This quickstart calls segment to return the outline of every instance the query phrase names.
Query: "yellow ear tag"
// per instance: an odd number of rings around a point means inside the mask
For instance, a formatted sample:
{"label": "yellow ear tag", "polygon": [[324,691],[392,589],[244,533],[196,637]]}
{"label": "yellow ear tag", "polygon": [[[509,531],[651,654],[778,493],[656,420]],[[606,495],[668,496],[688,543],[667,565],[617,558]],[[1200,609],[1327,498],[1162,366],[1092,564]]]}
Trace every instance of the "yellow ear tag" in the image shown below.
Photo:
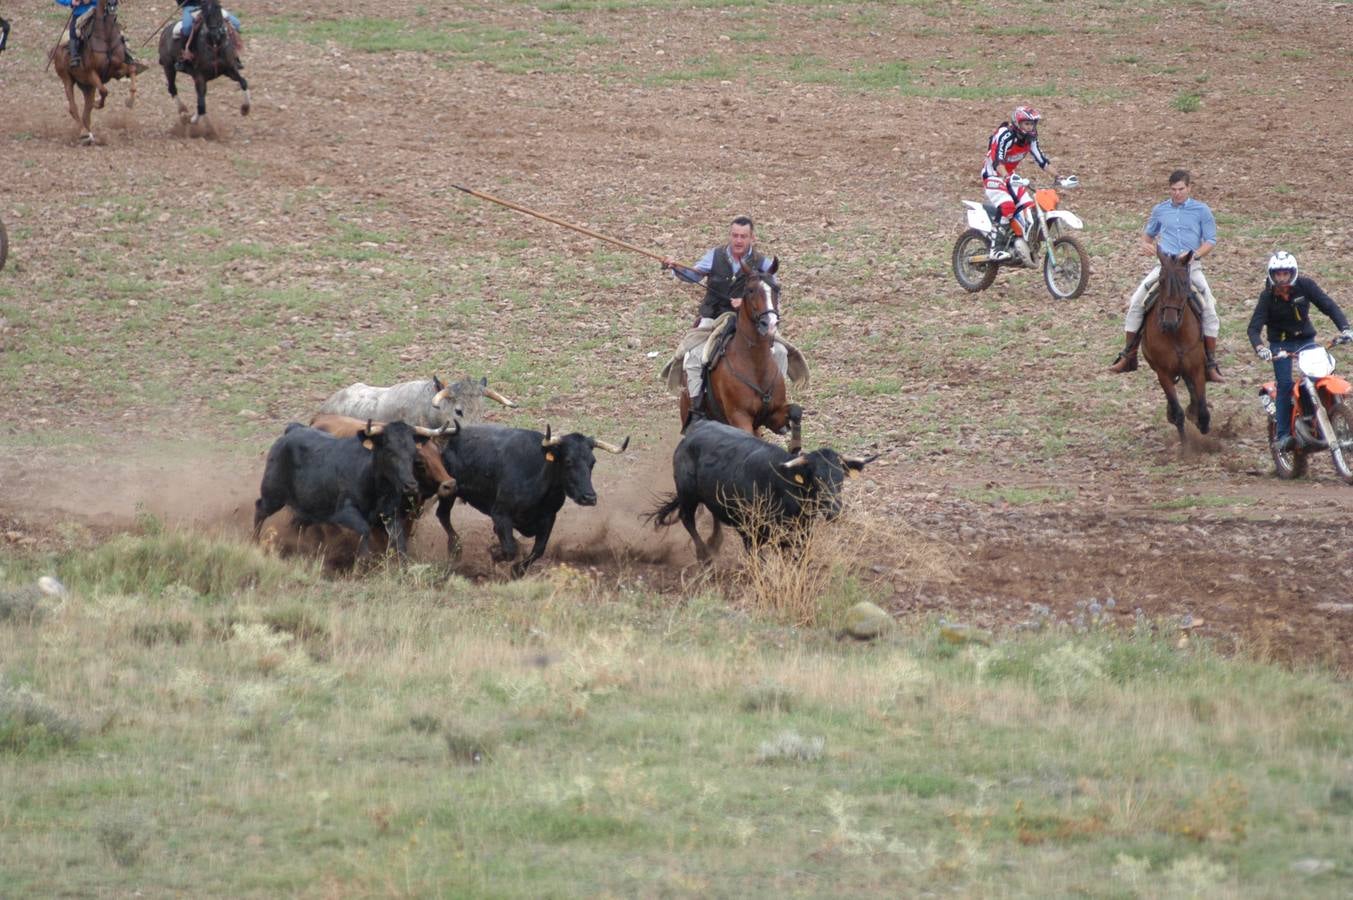
{"label": "yellow ear tag", "polygon": [[804,484],[804,477],[799,474],[794,474],[794,480],[796,483],[801,485]]}
{"label": "yellow ear tag", "polygon": [[854,469],[848,468],[846,471],[848,478],[854,478],[858,476],[858,471]]}
{"label": "yellow ear tag", "polygon": [[374,443],[368,439],[363,441],[363,448],[370,450],[374,449]]}
{"label": "yellow ear tag", "polygon": [[552,452],[547,452],[545,455],[545,460],[552,463],[555,459],[555,454]]}

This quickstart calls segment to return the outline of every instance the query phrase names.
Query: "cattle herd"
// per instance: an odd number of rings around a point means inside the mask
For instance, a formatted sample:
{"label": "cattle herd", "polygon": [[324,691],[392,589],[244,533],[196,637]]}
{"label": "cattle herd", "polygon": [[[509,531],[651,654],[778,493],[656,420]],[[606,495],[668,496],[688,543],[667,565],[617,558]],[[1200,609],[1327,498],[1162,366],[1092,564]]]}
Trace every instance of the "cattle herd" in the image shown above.
{"label": "cattle herd", "polygon": [[[389,548],[403,558],[413,526],[430,500],[437,499],[436,516],[446,533],[448,555],[457,559],[461,544],[449,518],[458,498],[491,519],[496,540],[489,553],[495,562],[509,563],[512,577],[519,577],[544,553],[565,498],[587,508],[598,500],[592,481],[596,449],[619,455],[629,448],[628,436],[619,445],[580,433],[559,434],[481,423],[486,398],[511,408],[516,405],[480,380],[467,379],[448,385],[435,378],[383,387],[356,383],[329,396],[308,426],[290,422],[268,452],[252,525],[256,541],[266,519],[286,506],[297,532],[315,528],[326,545],[347,531],[358,535],[358,558]],[[872,459],[842,457],[830,448],[794,453],[726,424],[704,420],[692,422],[672,456],[675,492],[645,517],[660,529],[679,519],[692,537],[698,561],[708,563],[723,524],[734,528],[746,546],[770,539],[785,542],[818,513],[832,519],[840,512],[843,479],[856,474]],[[701,505],[715,518],[708,544],[696,531],[695,515]],[[515,533],[535,539],[531,550],[521,559]]]}

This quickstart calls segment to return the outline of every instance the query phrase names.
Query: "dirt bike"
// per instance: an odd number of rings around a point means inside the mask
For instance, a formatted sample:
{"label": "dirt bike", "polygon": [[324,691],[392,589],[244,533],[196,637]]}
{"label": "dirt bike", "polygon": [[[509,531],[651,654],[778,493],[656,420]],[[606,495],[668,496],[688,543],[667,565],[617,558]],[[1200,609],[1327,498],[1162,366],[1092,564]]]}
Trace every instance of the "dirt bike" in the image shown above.
{"label": "dirt bike", "polygon": [[[1029,268],[1013,250],[1014,237],[1025,237],[1034,268],[1041,263],[1045,284],[1055,299],[1075,299],[1087,288],[1090,274],[1089,257],[1080,240],[1068,231],[1083,229],[1083,220],[1068,210],[1060,209],[1060,191],[1079,187],[1079,179],[1074,175],[1058,179],[1053,187],[1034,191],[1033,224],[1029,234],[1022,234],[1022,226],[1016,221],[1010,222],[1010,230],[995,227],[1000,217],[999,209],[989,203],[964,200],[967,227],[958,238],[952,251],[952,267],[959,286],[971,293],[981,292],[992,284],[1001,268]],[[1017,175],[1011,177],[1016,186],[1027,186],[1030,182]]]}
{"label": "dirt bike", "polygon": [[1291,433],[1295,439],[1291,449],[1280,453],[1276,439],[1276,381],[1266,382],[1259,390],[1260,402],[1268,417],[1269,446],[1278,478],[1286,480],[1298,478],[1307,472],[1309,454],[1323,450],[1329,451],[1337,473],[1344,482],[1353,484],[1353,408],[1348,401],[1353,386],[1343,378],[1332,375],[1336,362],[1327,349],[1347,341],[1338,337],[1324,346],[1312,344],[1299,350],[1295,355],[1281,350],[1273,359],[1293,359],[1301,377],[1294,379]]}

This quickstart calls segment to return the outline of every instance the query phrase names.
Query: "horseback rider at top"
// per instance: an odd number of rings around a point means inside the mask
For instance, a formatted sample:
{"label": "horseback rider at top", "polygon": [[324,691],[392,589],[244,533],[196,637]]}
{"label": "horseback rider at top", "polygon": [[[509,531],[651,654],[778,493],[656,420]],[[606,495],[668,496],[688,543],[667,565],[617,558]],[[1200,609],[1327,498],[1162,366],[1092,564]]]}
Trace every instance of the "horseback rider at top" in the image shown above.
{"label": "horseback rider at top", "polygon": [[[1206,359],[1206,380],[1219,383],[1223,381],[1215,356],[1219,329],[1216,301],[1202,268],[1202,259],[1211,253],[1217,242],[1216,220],[1208,205],[1191,197],[1191,175],[1187,170],[1177,169],[1168,176],[1169,198],[1155,206],[1140,237],[1143,254],[1155,258],[1158,251],[1171,256],[1192,252],[1189,270],[1191,287],[1202,303],[1201,323]],[[1158,263],[1147,273],[1130,298],[1124,322],[1125,346],[1108,370],[1118,374],[1135,371],[1138,366],[1137,354],[1144,318],[1145,301],[1159,278],[1161,268]]]}
{"label": "horseback rider at top", "polygon": [[[754,222],[749,216],[741,215],[731,220],[728,243],[709,250],[693,267],[683,267],[670,257],[662,260],[663,269],[672,271],[678,279],[691,283],[705,282],[706,291],[699,309],[699,318],[685,344],[698,333],[710,335],[719,316],[736,310],[747,282],[747,271],[759,273],[778,295],[780,285],[772,273],[777,259],[762,255],[754,246]],[[690,419],[706,418],[707,410],[702,374],[704,341],[700,340],[684,354],[683,367],[690,404]],[[784,344],[777,340],[771,351],[782,376],[788,381],[788,352]]]}
{"label": "horseback rider at top", "polygon": [[[1033,219],[1030,211],[1036,200],[1023,181],[1014,179],[1015,171],[1022,160],[1028,155],[1055,179],[1058,171],[1038,145],[1037,126],[1043,115],[1031,105],[1019,105],[1014,109],[1008,122],[1002,122],[990,137],[981,175],[988,201],[999,210],[1000,215],[994,235],[1000,235],[1009,222],[1017,219],[1026,233],[1033,227]],[[1014,248],[1024,265],[1032,265],[1029,247],[1023,236],[1015,237]],[[1006,246],[993,246],[990,258],[994,260],[1009,259],[1010,253]]]}
{"label": "horseback rider at top", "polygon": [[[183,42],[179,58],[174,65],[179,72],[189,72],[193,56],[190,47],[195,20],[200,12],[200,0],[175,0],[176,4],[181,10],[180,34]],[[241,29],[241,22],[231,11],[222,8],[222,13],[237,34]],[[242,59],[237,62],[236,69],[243,69],[245,64]]]}
{"label": "horseback rider at top", "polygon": [[[97,7],[97,0],[54,0],[57,4],[70,9],[68,53],[69,60],[68,65],[72,71],[82,67],[81,43],[78,33],[78,25],[83,18]],[[134,67],[136,62],[124,35],[120,35],[123,46],[125,63],[129,67]],[[109,7],[114,7],[115,3],[110,2]],[[0,46],[4,41],[0,40]]]}
{"label": "horseback rider at top", "polygon": [[10,31],[10,23],[2,17],[0,17],[0,53],[5,49]]}

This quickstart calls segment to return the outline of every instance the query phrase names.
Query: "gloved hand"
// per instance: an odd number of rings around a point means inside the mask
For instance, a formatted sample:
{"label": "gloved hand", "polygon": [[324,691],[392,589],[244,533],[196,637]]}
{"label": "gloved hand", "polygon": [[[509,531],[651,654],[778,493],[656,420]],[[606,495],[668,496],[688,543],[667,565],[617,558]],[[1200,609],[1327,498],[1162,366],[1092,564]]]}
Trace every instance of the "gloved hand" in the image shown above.
{"label": "gloved hand", "polygon": [[1347,328],[1340,332],[1339,336],[1342,343],[1346,343],[1353,342],[1353,328]]}
{"label": "gloved hand", "polygon": [[1271,350],[1267,347],[1263,346],[1256,346],[1255,351],[1261,360],[1268,362],[1272,360],[1273,355]]}

